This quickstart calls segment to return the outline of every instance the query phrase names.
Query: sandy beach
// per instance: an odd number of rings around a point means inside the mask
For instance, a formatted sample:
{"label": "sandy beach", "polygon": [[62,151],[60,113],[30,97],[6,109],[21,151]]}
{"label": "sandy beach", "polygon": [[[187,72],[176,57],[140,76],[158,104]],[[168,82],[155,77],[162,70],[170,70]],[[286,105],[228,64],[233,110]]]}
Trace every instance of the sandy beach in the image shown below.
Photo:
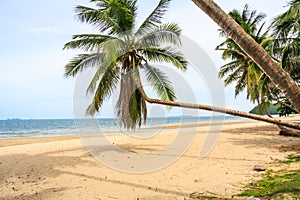
{"label": "sandy beach", "polygon": [[[263,172],[255,172],[252,168],[256,165],[260,165],[268,169],[274,167],[274,162],[284,159],[287,155],[300,152],[300,138],[278,136],[278,127],[264,123],[248,121],[246,122],[230,123],[223,127],[222,132],[214,148],[209,155],[202,159],[198,156],[207,133],[208,127],[196,127],[195,137],[186,152],[182,155],[175,162],[168,166],[153,172],[137,174],[128,173],[115,170],[101,163],[90,154],[83,145],[79,136],[44,138],[7,139],[0,141],[0,199],[20,199],[24,200],[45,199],[100,199],[104,200],[123,199],[188,199],[192,193],[204,195],[216,195],[222,197],[229,197],[242,191],[244,185],[260,178]],[[106,136],[113,144],[122,149],[137,155],[153,152],[169,144],[171,139],[178,133],[167,128],[161,133],[153,137],[145,139],[132,138],[125,135]],[[298,116],[290,119],[295,120],[300,118]],[[104,148],[104,152],[110,150]]]}

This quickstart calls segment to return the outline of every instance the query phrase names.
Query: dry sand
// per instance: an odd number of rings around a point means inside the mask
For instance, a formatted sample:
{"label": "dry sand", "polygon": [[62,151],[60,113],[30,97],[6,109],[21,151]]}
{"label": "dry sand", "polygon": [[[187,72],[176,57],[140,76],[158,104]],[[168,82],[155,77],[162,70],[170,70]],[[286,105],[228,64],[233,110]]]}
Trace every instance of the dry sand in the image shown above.
{"label": "dry sand", "polygon": [[[20,199],[24,200],[45,199],[102,199],[107,200],[122,199],[186,199],[194,192],[205,195],[217,195],[227,197],[240,192],[244,185],[260,177],[262,173],[252,171],[255,165],[261,165],[267,168],[271,168],[274,161],[284,159],[288,154],[300,152],[300,138],[282,137],[278,135],[278,128],[264,123],[246,123],[231,124],[224,127],[221,135],[215,147],[207,157],[200,159],[199,153],[207,132],[207,128],[198,128],[195,135],[196,136],[189,149],[175,162],[169,166],[151,173],[133,174],[117,171],[104,165],[89,154],[78,137],[33,138],[23,139],[0,140],[0,199]],[[135,154],[148,153],[157,150],[169,143],[176,133],[173,129],[147,139],[133,139],[126,136],[107,136],[115,145]]]}

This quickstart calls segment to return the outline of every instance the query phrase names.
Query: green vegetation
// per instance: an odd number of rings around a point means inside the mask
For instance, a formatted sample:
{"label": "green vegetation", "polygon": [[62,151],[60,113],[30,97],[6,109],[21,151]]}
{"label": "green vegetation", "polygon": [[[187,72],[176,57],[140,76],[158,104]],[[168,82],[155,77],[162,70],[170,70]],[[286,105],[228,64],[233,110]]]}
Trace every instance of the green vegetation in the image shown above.
{"label": "green vegetation", "polygon": [[180,36],[181,30],[176,23],[171,23],[163,24],[162,19],[167,10],[170,0],[160,0],[157,6],[144,22],[138,27],[136,27],[137,9],[137,0],[91,0],[90,2],[95,4],[95,7],[77,6],[75,10],[79,21],[94,26],[100,33],[74,35],[72,40],[64,45],[64,49],[75,49],[83,51],[87,53],[76,55],[65,67],[65,76],[75,76],[89,68],[95,68],[95,74],[90,83],[87,89],[87,94],[92,94],[94,98],[86,112],[89,115],[94,115],[99,111],[104,101],[111,96],[112,93],[116,91],[118,84],[120,87],[119,98],[115,106],[115,112],[118,119],[119,125],[127,129],[134,129],[138,126],[141,126],[142,120],[146,123],[147,111],[146,100],[141,95],[142,85],[136,84],[141,82],[140,78],[140,74],[144,74],[148,83],[162,100],[172,101],[176,99],[173,87],[165,73],[152,64],[162,62],[169,63],[181,70],[186,69],[187,62],[183,56],[177,49],[181,44]]}
{"label": "green vegetation", "polygon": [[297,163],[300,162],[300,155],[298,155],[290,154],[289,156],[288,154],[287,160],[282,163],[290,164],[293,163]]}
{"label": "green vegetation", "polygon": [[[300,199],[300,168],[295,170],[282,170],[278,171],[268,170],[264,176],[263,174],[262,180],[250,184],[245,187],[245,191],[238,195],[234,195],[231,199],[243,199],[247,197],[253,196],[262,199],[292,199],[296,200]],[[283,168],[287,165],[294,163],[300,163],[300,155],[290,154],[292,155],[287,156],[286,160],[280,163]],[[230,198],[223,198],[211,196],[203,196],[199,195],[191,199],[220,199],[225,200]]]}
{"label": "green vegetation", "polygon": [[[265,110],[261,111],[259,108],[259,106],[255,106],[249,113],[256,114],[260,114],[265,115],[267,114]],[[277,110],[277,107],[271,104],[267,109],[268,111],[271,115],[275,115],[279,114]]]}
{"label": "green vegetation", "polygon": [[275,172],[270,170],[263,176],[263,180],[259,181],[256,183],[249,185],[247,189],[242,193],[238,196],[247,196],[247,197],[251,196],[260,197],[264,197],[269,199],[293,197],[299,197],[300,193],[300,170],[284,171]]}
{"label": "green vegetation", "polygon": [[[299,38],[300,34],[300,0],[295,0],[290,2],[288,11],[275,18],[273,22],[266,32],[263,32],[265,23],[262,22],[266,16],[261,13],[257,14],[257,11],[250,11],[247,4],[242,11],[234,10],[228,13],[241,27],[250,36],[272,57],[274,61],[292,77],[299,87],[300,81],[300,59],[299,55],[300,49],[300,42]],[[273,111],[273,105],[276,105],[279,114],[286,115],[296,112],[291,103],[280,90],[278,90],[271,80],[259,67],[248,54],[237,45],[235,41],[222,30],[220,35],[226,39],[223,43],[216,47],[216,49],[222,51],[222,59],[231,61],[222,66],[219,72],[219,77],[223,78],[226,86],[235,83],[235,95],[239,95],[241,91],[246,90],[247,98],[254,103],[257,103],[258,107],[250,113],[258,113],[273,114],[278,112]],[[272,112],[268,113],[270,107],[272,108]]]}
{"label": "green vegetation", "polygon": [[[247,95],[247,99],[250,99],[253,103],[255,102],[260,103],[262,95],[260,95],[259,87],[261,82],[260,79],[262,72],[256,63],[236,44],[232,38],[228,37],[224,31],[220,29],[220,36],[225,37],[225,41],[216,47],[216,50],[222,51],[222,57],[225,61],[228,59],[232,61],[222,66],[219,72],[219,77],[224,79],[225,86],[226,86],[235,82],[236,83],[235,90],[235,96],[236,96],[246,89]],[[264,24],[260,25],[260,22],[265,18],[265,14],[257,14],[256,11],[250,11],[248,5],[245,6],[242,12],[235,10],[228,13],[256,42],[262,46],[266,43],[267,37],[267,32],[263,32]]]}
{"label": "green vegetation", "polygon": [[212,197],[210,196],[199,196],[197,197],[192,197],[191,199],[206,200],[217,200],[222,199],[223,200],[227,200],[227,198]]}
{"label": "green vegetation", "polygon": [[[261,198],[272,199],[299,199],[300,195],[300,169],[295,170],[285,170],[275,171],[271,170],[267,171],[262,180],[251,184],[247,186],[245,191],[237,196],[253,196]],[[287,156],[286,160],[282,162],[284,165],[288,165],[292,163],[300,163],[300,155],[290,154],[292,155]]]}
{"label": "green vegetation", "polygon": [[290,114],[296,114],[297,112],[293,109],[291,104],[289,100],[286,98],[282,98],[282,100],[277,102],[276,104],[277,108],[276,110],[277,110],[280,116],[288,116]]}

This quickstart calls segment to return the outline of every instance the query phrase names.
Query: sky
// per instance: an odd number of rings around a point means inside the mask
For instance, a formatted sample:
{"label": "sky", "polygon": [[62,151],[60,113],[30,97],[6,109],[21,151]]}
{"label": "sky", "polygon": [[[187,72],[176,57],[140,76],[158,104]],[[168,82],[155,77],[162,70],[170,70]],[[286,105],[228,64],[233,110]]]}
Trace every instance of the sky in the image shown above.
{"label": "sky", "polygon": [[[73,34],[88,33],[95,31],[92,27],[79,23],[74,16],[74,6],[79,5],[91,5],[88,0],[29,0],[23,1],[15,0],[0,1],[1,12],[0,23],[0,54],[1,58],[0,91],[0,119],[14,118],[31,119],[70,118],[74,117],[74,96],[79,81],[75,78],[67,78],[63,76],[65,64],[78,52],[62,50],[64,43],[70,40]],[[198,45],[207,55],[216,69],[227,63],[221,59],[221,53],[214,50],[217,45],[221,43],[223,39],[219,37],[217,25],[189,0],[173,0],[170,5],[168,13],[163,22],[177,22],[183,30],[183,35]],[[276,16],[285,11],[287,0],[266,1],[256,0],[216,0],[215,2],[226,12],[235,9],[242,10],[246,2],[254,10],[267,14],[266,21],[269,23]],[[181,100],[190,101],[198,101],[190,103],[211,103],[211,93],[205,89],[205,77],[193,77],[193,72],[187,72],[182,79],[191,89],[193,98],[184,99],[187,95],[180,80],[174,87]],[[246,98],[244,93],[235,98],[233,85],[225,88],[225,107],[246,111],[248,111],[254,106]],[[139,23],[146,17],[157,4],[159,0],[139,0],[139,15],[137,19]],[[113,108],[112,104],[116,95],[113,95],[112,100],[107,102],[101,111],[99,117],[113,117]],[[165,112],[158,108],[152,108],[156,113]],[[169,114],[178,115],[176,109]]]}

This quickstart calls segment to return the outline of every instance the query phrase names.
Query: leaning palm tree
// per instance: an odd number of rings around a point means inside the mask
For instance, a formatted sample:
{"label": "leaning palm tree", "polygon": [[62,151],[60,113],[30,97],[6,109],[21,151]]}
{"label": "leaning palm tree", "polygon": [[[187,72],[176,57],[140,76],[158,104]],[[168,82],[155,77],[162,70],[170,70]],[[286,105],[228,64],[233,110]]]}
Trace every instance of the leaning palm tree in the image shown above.
{"label": "leaning palm tree", "polygon": [[[295,83],[299,85],[300,75],[300,38],[299,40],[300,32],[300,13],[299,15],[300,7],[300,0],[294,0],[289,3],[289,8],[287,11],[275,18],[269,29],[272,31],[272,35],[268,38],[271,38],[264,44],[268,44],[265,47],[272,57],[279,65],[283,69],[294,79]],[[263,73],[260,83],[260,89],[266,96],[266,103],[270,102],[274,102],[279,105],[284,104],[284,106],[289,107],[289,109],[294,110],[293,106],[282,101],[285,97],[284,93],[274,87],[270,79]],[[267,85],[269,87],[264,87]]]}
{"label": "leaning palm tree", "polygon": [[[87,110],[87,114],[93,115],[98,112],[104,100],[108,98],[120,83],[120,88],[119,99],[116,106],[116,113],[119,118],[119,123],[128,129],[134,128],[138,125],[141,125],[142,119],[146,119],[147,113],[146,102],[170,106],[206,110],[224,113],[282,125],[300,130],[300,125],[293,123],[281,121],[230,109],[200,104],[192,104],[179,102],[175,102],[175,96],[174,91],[166,75],[159,69],[151,65],[151,62],[167,62],[171,63],[176,67],[183,70],[186,69],[187,62],[180,53],[174,47],[179,46],[181,42],[179,38],[181,31],[177,24],[172,23],[166,24],[162,24],[161,20],[165,12],[170,0],[160,0],[159,4],[139,28],[135,32],[136,0],[90,0],[96,3],[97,8],[92,8],[84,6],[76,6],[77,18],[82,22],[91,24],[98,28],[101,33],[105,32],[108,34],[88,34],[74,35],[73,40],[65,44],[64,49],[80,49],[86,51],[86,53],[77,55],[65,66],[65,76],[75,76],[89,67],[94,67],[96,72],[87,89],[87,93],[92,93],[94,97],[92,102]],[[140,75],[140,71],[144,71],[148,81],[153,87],[161,99],[154,99],[147,96],[142,86]],[[163,43],[163,48],[159,45]]]}
{"label": "leaning palm tree", "polygon": [[[247,99],[258,104],[258,112],[261,114],[265,113],[272,118],[272,117],[268,110],[269,107],[275,103],[272,102],[278,102],[280,92],[274,86],[268,77],[263,73],[255,62],[222,30],[220,30],[221,34],[219,34],[227,39],[215,49],[223,51],[222,56],[223,59],[229,59],[232,61],[222,66],[219,72],[219,77],[224,78],[225,86],[236,82],[235,91],[236,96],[245,89],[247,93]],[[262,33],[264,22],[260,27],[256,28],[265,17],[264,13],[256,15],[256,11],[250,11],[247,4],[244,8],[241,13],[235,9],[228,14],[259,44],[270,53],[273,53],[279,50],[274,50],[274,39],[267,36],[268,31]],[[296,132],[279,125],[280,131],[281,134],[292,135]],[[280,62],[278,55],[274,54],[272,58]]]}
{"label": "leaning palm tree", "polygon": [[137,4],[137,0],[90,0],[95,4],[95,8],[83,6],[76,6],[76,14],[79,20],[84,23],[91,24],[99,30],[100,34],[86,34],[74,35],[72,41],[65,44],[64,49],[80,49],[86,51],[86,53],[77,55],[65,66],[65,76],[75,76],[89,67],[96,67],[96,72],[87,89],[87,93],[93,94],[93,100],[86,112],[89,116],[97,113],[106,99],[116,90],[118,84],[120,84],[120,89],[119,98],[116,104],[115,109],[119,124],[127,129],[134,129],[141,125],[143,119],[146,123],[147,111],[146,101],[142,97],[139,88],[137,87],[135,79],[140,80],[140,73],[145,73],[148,82],[153,88],[161,99],[171,101],[176,99],[175,94],[170,82],[165,74],[151,63],[160,62],[170,63],[174,66],[182,70],[186,69],[187,63],[183,56],[176,48],[181,45],[180,36],[181,30],[176,23],[172,23],[162,24],[162,18],[166,11],[169,4],[170,0],[160,0],[157,6],[149,16],[140,26],[136,28]]}
{"label": "leaning palm tree", "polygon": [[273,60],[271,56],[251,37],[241,28],[237,22],[229,16],[212,0],[192,0],[196,5],[210,17],[235,41],[245,52],[261,69],[271,80],[277,88],[281,90],[284,95],[289,99],[296,110],[300,113],[300,89],[294,80],[290,76],[290,75],[281,68],[279,66],[277,62]]}
{"label": "leaning palm tree", "polygon": [[[260,86],[260,79],[263,73],[255,62],[235,43],[231,37],[229,37],[221,28],[220,32],[220,36],[225,37],[225,41],[216,47],[216,50],[222,51],[222,58],[225,60],[230,60],[230,62],[222,66],[218,74],[220,78],[224,78],[225,86],[230,85],[228,84],[236,83],[235,90],[235,97],[241,92],[246,89],[247,95],[247,99],[250,99],[253,103],[257,102],[259,105],[263,100],[265,94],[261,93]],[[259,23],[265,18],[265,14],[260,13],[256,15],[256,11],[250,11],[248,5],[246,4],[242,12],[235,10],[229,12],[229,14],[258,44],[264,45],[266,40],[268,40],[267,36],[267,32],[262,32],[264,25],[264,23],[258,27]]]}

